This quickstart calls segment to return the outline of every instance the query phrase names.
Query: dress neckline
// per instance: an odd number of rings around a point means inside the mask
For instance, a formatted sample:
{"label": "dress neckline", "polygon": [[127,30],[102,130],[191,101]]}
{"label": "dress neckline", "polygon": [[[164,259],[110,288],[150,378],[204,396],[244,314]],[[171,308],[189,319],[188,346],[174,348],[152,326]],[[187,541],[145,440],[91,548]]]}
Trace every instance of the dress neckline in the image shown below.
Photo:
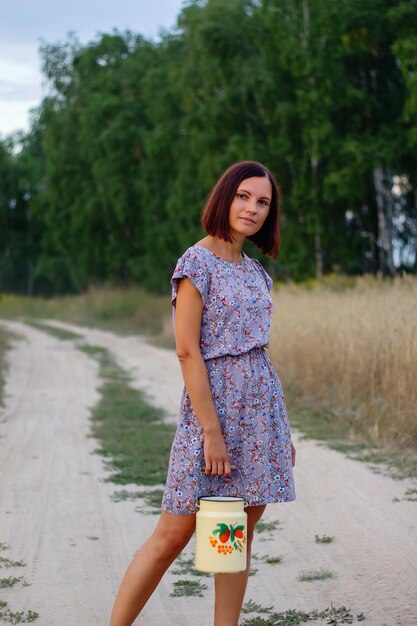
{"label": "dress neckline", "polygon": [[208,248],[204,246],[202,246],[198,244],[194,244],[193,248],[198,248],[203,249],[205,250],[218,259],[224,262],[225,263],[232,265],[236,265],[238,266],[244,263],[248,257],[247,256],[242,249],[242,259],[239,261],[229,261],[218,255]]}

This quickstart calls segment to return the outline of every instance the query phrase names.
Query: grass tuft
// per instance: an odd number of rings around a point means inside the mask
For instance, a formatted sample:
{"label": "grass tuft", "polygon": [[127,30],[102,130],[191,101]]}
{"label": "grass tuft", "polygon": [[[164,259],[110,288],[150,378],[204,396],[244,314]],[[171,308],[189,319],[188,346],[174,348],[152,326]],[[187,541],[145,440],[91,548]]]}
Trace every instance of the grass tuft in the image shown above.
{"label": "grass tuft", "polygon": [[272,611],[273,607],[265,607],[255,602],[251,599],[250,599],[243,605],[242,609],[242,613],[247,614],[247,613],[256,612],[261,614],[265,613],[269,613]]}
{"label": "grass tuft", "polygon": [[417,489],[413,489],[409,488],[411,489],[407,489],[404,494],[404,500],[411,501],[417,501]]}
{"label": "grass tuft", "polygon": [[130,501],[134,501],[140,499],[144,501],[145,505],[149,507],[151,511],[147,511],[141,506],[136,507],[136,510],[141,513],[145,513],[158,514],[161,509],[161,503],[164,491],[161,489],[150,489],[152,490],[138,491],[133,492],[125,490],[121,490],[114,492],[111,498],[113,502]]}
{"label": "grass tuft", "polygon": [[[288,610],[284,612],[272,613],[270,610],[264,611],[269,613],[267,617],[262,617],[258,616],[244,620],[241,626],[297,626],[308,621],[326,620],[326,624],[334,626],[341,624],[353,624],[354,621],[359,622],[364,621],[365,617],[363,613],[356,614],[356,617],[350,610],[343,606],[337,608],[332,606],[321,611],[315,610],[308,612],[293,610]],[[252,610],[260,613],[262,612],[255,608]]]}
{"label": "grass tuft", "polygon": [[271,556],[269,557],[265,557],[264,562],[272,565],[282,563],[282,562],[284,558],[281,554],[280,556],[274,556],[276,557]]}
{"label": "grass tuft", "polygon": [[0,588],[8,588],[12,587],[23,580],[23,577],[8,577],[6,578],[0,578]]}
{"label": "grass tuft", "polygon": [[38,613],[31,610],[24,612],[11,611],[7,606],[7,602],[0,601],[0,618],[3,622],[12,624],[27,623],[33,622],[39,617]]}
{"label": "grass tuft", "polygon": [[[0,600],[0,621],[7,623],[16,624],[20,623],[33,622],[39,617],[38,613],[31,610],[25,612],[13,611],[8,607],[8,602]],[[20,582],[23,586],[31,586],[21,577],[10,577],[6,578],[0,578],[0,588],[10,588]],[[5,559],[4,557],[0,557],[0,567],[21,567],[26,565],[23,561],[14,561],[10,559]],[[8,550],[10,546],[0,541],[0,551]]]}
{"label": "grass tuft", "polygon": [[315,534],[315,542],[325,544],[333,542],[333,541],[335,538],[334,536],[330,536],[326,535],[318,536],[320,535]]}
{"label": "grass tuft", "polygon": [[269,532],[276,530],[279,526],[280,525],[280,521],[278,520],[267,522],[262,519],[261,519],[257,522],[256,526],[256,530],[258,533]]}
{"label": "grass tuft", "polygon": [[194,559],[185,559],[180,555],[176,560],[174,564],[176,568],[172,570],[172,574],[177,575],[189,575],[199,577],[211,577],[210,573],[200,571],[195,569],[194,564]]}
{"label": "grass tuft", "polygon": [[185,580],[178,580],[173,583],[174,591],[170,593],[171,597],[194,596],[203,597],[202,591],[207,590],[207,585],[200,583],[200,581],[192,581],[183,579]]}
{"label": "grass tuft", "polygon": [[[10,346],[10,341],[13,337],[21,339],[20,337],[0,327],[0,407],[4,407],[4,392],[5,380],[8,370],[8,364],[5,357],[6,353]],[[7,548],[0,548],[0,550]]]}
{"label": "grass tuft", "polygon": [[27,564],[22,560],[17,561],[3,557],[0,556],[0,568],[21,567],[23,567]]}
{"label": "grass tuft", "polygon": [[[142,492],[140,497],[144,500],[146,506],[150,507],[152,514],[158,514],[161,510],[161,504],[164,491],[163,489],[153,489],[151,490],[147,490]],[[143,507],[136,507],[141,512],[143,512]]]}
{"label": "grass tuft", "polygon": [[333,578],[335,578],[335,574],[327,569],[322,568],[319,570],[314,570],[303,572],[299,575],[298,580],[303,581],[309,582],[317,580],[323,580]]}

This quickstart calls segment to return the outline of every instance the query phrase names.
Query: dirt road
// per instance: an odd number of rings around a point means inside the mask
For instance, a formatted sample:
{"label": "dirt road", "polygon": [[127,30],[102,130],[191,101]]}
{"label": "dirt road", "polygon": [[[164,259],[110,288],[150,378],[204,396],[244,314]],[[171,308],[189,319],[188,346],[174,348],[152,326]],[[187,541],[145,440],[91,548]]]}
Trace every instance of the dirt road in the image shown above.
{"label": "dirt road", "polygon": [[[112,601],[127,563],[154,526],[157,517],[136,512],[137,502],[112,502],[111,495],[118,488],[103,481],[107,474],[100,457],[92,452],[98,445],[89,435],[89,412],[97,401],[99,381],[97,363],[77,348],[77,341],[63,341],[19,322],[0,322],[3,326],[21,335],[7,355],[9,370],[6,381],[6,405],[0,412],[0,541],[11,545],[1,556],[25,561],[26,567],[2,569],[2,576],[23,576],[30,585],[1,590],[0,595],[15,610],[33,609],[39,613],[38,626],[106,626]],[[417,487],[410,481],[397,481],[371,471],[367,466],[317,444],[302,440],[293,432],[297,450],[296,482],[297,501],[268,507],[265,521],[280,520],[276,529],[259,533],[254,543],[256,574],[250,578],[247,597],[281,611],[289,609],[310,610],[343,605],[366,616],[366,626],[417,626],[417,502],[404,499],[405,490]],[[112,333],[54,323],[83,335],[87,343],[108,348],[121,366],[131,373],[134,385],[145,390],[150,400],[166,410],[168,419],[176,420],[182,383],[175,353],[150,346],[139,337],[119,337]],[[211,626],[212,587],[210,579],[201,579],[208,587],[203,597],[171,598],[172,581],[179,579],[169,572],[137,623],[152,626]],[[302,570],[330,569],[335,577],[311,582],[297,581]],[[267,565],[261,557],[283,555],[282,564]],[[333,535],[334,541],[328,544],[315,543],[315,535]],[[186,550],[191,557],[193,545]]]}

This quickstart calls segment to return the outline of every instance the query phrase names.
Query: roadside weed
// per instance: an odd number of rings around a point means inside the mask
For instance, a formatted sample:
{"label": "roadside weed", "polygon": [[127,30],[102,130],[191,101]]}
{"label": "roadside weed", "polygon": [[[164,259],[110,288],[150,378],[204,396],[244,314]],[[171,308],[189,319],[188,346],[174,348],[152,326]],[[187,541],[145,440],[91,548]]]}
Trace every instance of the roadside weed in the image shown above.
{"label": "roadside weed", "polygon": [[180,555],[174,563],[175,567],[176,568],[172,570],[172,574],[177,575],[189,575],[199,577],[210,577],[212,574],[205,572],[201,572],[195,569],[194,564],[194,559],[190,558],[191,559],[185,559]]}
{"label": "roadside weed", "polygon": [[309,582],[317,580],[323,580],[332,578],[336,577],[334,573],[327,569],[322,568],[319,570],[314,570],[303,572],[299,575],[298,580],[303,581]]}
{"label": "roadside weed", "polygon": [[269,532],[278,529],[280,522],[279,520],[275,520],[273,521],[267,522],[262,519],[261,519],[257,522],[256,526],[256,530],[258,533]]}
{"label": "roadside weed", "polygon": [[264,607],[261,605],[255,602],[251,599],[250,599],[243,605],[242,609],[242,613],[248,613],[252,612],[263,613],[269,613],[272,611],[273,607]]}
{"label": "roadside weed", "polygon": [[264,562],[271,565],[278,564],[282,562],[284,558],[282,555],[279,555],[279,556],[272,557],[274,556],[266,557],[264,558]]}
{"label": "roadside weed", "polygon": [[[112,472],[107,480],[119,484],[161,485],[165,481],[171,446],[175,430],[175,425],[163,423],[163,411],[150,405],[145,401],[143,393],[131,387],[128,383],[130,378],[127,373],[119,367],[109,351],[96,346],[84,345],[79,348],[99,360],[100,376],[104,381],[99,389],[101,396],[97,404],[92,410],[92,434],[99,439],[101,446],[96,452],[102,455],[108,468]],[[152,494],[152,499],[157,497]]]}
{"label": "roadside weed", "polygon": [[311,621],[326,620],[326,624],[333,626],[341,624],[351,624],[364,621],[365,617],[363,613],[354,614],[344,606],[337,608],[332,605],[321,611],[315,610],[308,612],[293,610],[289,610],[282,612],[272,612],[270,607],[262,607],[259,611],[259,605],[247,603],[242,611],[245,613],[253,612],[262,613],[268,613],[267,617],[258,616],[244,620],[241,626],[297,626],[300,624]]}
{"label": "roadside weed", "polygon": [[0,578],[0,589],[3,588],[9,588],[22,581],[24,579],[21,577],[9,577],[5,578]]}
{"label": "roadside weed", "polygon": [[27,564],[22,560],[17,561],[3,557],[0,556],[0,568],[21,567],[23,567]]}
{"label": "roadside weed", "polygon": [[315,537],[315,542],[318,543],[332,543],[335,537],[333,536],[324,535],[320,536],[316,534]]}
{"label": "roadside weed", "polygon": [[174,591],[170,593],[171,597],[192,596],[196,596],[203,597],[202,591],[207,590],[207,585],[200,583],[200,581],[178,580],[173,583]]}

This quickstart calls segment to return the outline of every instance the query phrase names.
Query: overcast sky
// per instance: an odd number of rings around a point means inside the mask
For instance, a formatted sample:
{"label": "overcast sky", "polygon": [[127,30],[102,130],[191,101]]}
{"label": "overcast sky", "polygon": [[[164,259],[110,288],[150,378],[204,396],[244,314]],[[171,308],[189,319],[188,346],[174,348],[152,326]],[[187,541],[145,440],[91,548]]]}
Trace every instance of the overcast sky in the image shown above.
{"label": "overcast sky", "polygon": [[29,109],[39,103],[43,95],[38,48],[41,39],[52,42],[65,40],[68,32],[74,31],[82,43],[90,42],[97,33],[110,32],[115,28],[137,32],[151,38],[157,38],[160,29],[170,30],[175,26],[177,17],[185,0],[0,0],[0,136],[16,130],[28,128]]}

